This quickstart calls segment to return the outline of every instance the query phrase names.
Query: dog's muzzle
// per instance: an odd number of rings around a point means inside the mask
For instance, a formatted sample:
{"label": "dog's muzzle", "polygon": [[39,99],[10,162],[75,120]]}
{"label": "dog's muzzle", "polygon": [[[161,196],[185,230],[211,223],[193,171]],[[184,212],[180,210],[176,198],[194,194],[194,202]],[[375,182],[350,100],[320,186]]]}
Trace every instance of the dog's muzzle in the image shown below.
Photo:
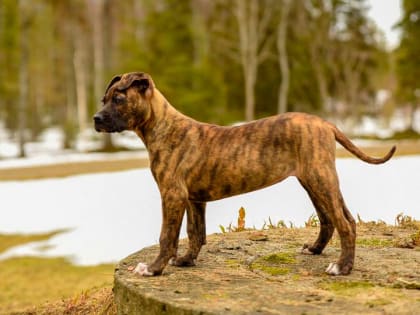
{"label": "dog's muzzle", "polygon": [[98,132],[106,132],[107,130],[106,126],[105,125],[105,120],[104,116],[100,113],[96,113],[93,118],[94,122],[95,130]]}
{"label": "dog's muzzle", "polygon": [[98,112],[93,117],[95,129],[98,132],[109,132],[107,133],[121,132],[127,129],[125,123],[119,119],[111,118],[111,116],[106,113]]}

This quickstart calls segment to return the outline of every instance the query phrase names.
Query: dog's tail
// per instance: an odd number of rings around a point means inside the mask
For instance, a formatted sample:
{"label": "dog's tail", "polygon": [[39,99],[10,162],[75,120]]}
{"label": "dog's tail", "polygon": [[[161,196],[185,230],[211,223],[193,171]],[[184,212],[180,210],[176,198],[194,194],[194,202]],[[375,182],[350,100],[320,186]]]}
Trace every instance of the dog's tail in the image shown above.
{"label": "dog's tail", "polygon": [[373,164],[381,164],[386,162],[392,157],[396,150],[396,146],[394,145],[390,150],[384,157],[380,158],[375,158],[368,155],[363,152],[348,138],[340,131],[337,127],[333,126],[336,141],[337,141],[346,149],[354,155],[360,159],[368,163]]}

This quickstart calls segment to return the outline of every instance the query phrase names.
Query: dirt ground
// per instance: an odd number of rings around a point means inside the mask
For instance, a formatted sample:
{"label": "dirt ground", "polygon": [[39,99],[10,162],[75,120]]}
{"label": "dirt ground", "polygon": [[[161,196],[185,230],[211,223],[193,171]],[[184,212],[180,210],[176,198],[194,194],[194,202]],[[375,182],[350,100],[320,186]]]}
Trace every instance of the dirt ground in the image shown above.
{"label": "dirt ground", "polygon": [[105,161],[78,162],[70,163],[63,163],[47,165],[33,166],[14,168],[8,168],[0,169],[0,181],[10,181],[52,178],[57,178],[85,174],[121,171],[132,169],[149,167],[149,163],[148,159],[124,159],[114,160],[111,156],[110,159]]}
{"label": "dirt ground", "polygon": [[[334,262],[340,254],[339,241],[335,236],[322,255],[314,256],[300,254],[302,244],[314,240],[318,232],[318,227],[296,228],[278,228],[261,231],[246,231],[213,235],[208,237],[208,244],[204,246],[195,267],[185,268],[167,267],[162,277],[144,278],[138,277],[130,271],[139,261],[151,262],[158,250],[157,246],[142,250],[121,262],[117,268],[114,291],[116,302],[121,314],[302,314],[419,314],[420,306],[420,250],[418,246],[419,230],[415,227],[395,227],[371,223],[363,223],[358,226],[357,250],[354,270],[350,276],[329,276],[324,271],[330,262]],[[185,250],[186,242],[181,243],[181,250]]]}

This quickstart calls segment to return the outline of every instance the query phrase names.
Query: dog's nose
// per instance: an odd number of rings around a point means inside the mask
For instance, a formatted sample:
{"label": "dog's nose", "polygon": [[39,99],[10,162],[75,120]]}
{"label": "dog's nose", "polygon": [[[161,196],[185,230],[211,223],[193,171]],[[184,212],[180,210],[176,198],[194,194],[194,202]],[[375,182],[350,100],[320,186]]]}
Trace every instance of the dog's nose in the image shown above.
{"label": "dog's nose", "polygon": [[95,123],[99,123],[103,121],[103,116],[99,113],[98,113],[94,115],[93,118],[93,119]]}

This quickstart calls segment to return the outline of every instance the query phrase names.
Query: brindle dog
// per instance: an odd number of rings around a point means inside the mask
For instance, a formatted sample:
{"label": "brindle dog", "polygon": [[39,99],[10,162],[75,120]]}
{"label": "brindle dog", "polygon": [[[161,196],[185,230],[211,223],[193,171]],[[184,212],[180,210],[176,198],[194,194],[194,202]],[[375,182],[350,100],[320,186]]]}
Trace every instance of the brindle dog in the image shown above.
{"label": "brindle dog", "polygon": [[[317,212],[321,224],[319,236],[311,246],[305,245],[302,252],[308,254],[321,254],[336,228],[341,239],[341,255],[337,262],[329,265],[325,272],[332,275],[349,274],[354,264],[356,228],[355,222],[342,197],[335,166],[336,141],[361,160],[373,164],[385,163],[395,152],[395,145],[384,158],[373,158],[365,154],[332,124],[318,117],[301,113],[288,113],[258,120],[238,126],[224,127],[195,121],[174,109],[156,87],[148,74],[135,72],[114,77],[107,87],[103,101],[103,108],[94,116],[95,128],[98,132],[120,132],[124,130],[132,130],[142,139],[149,153],[151,170],[160,190],[162,201],[163,221],[160,238],[160,254],[150,266],[139,262],[134,272],[144,276],[160,275],[168,262],[176,266],[193,266],[202,246],[206,242],[205,219],[206,202],[252,191],[280,182],[289,176],[296,176],[309,195]],[[187,229],[189,241],[189,248],[184,256],[177,256],[179,233],[185,209],[187,213]]]}

